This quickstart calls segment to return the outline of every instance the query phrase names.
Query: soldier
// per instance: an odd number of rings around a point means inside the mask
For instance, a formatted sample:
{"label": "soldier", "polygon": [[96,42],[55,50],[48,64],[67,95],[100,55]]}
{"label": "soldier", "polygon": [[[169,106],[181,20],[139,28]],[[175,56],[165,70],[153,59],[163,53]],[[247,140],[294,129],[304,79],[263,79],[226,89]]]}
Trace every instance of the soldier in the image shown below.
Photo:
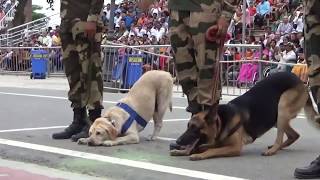
{"label": "soldier", "polygon": [[[70,89],[68,93],[68,98],[71,102],[74,114],[72,123],[63,131],[52,135],[53,139],[67,139],[71,138],[74,142],[81,138],[88,137],[88,130],[90,126],[90,122],[101,116],[101,111],[103,108],[102,101],[103,91],[101,51],[100,47],[102,36],[102,30],[103,24],[101,20],[101,14],[104,2],[101,0],[61,0],[61,8],[60,12],[61,20],[61,30],[62,54],[63,62]],[[87,108],[89,112],[89,123],[87,116]]]}
{"label": "soldier", "polygon": [[[308,66],[308,70],[309,82],[311,87],[311,91],[314,99],[317,104],[318,108],[318,112],[320,112],[320,89],[319,91],[320,85],[320,10],[319,12],[320,6],[320,0],[304,0],[305,14],[305,24],[304,28],[305,42],[305,55],[307,62]],[[305,179],[316,178],[320,178],[320,155],[309,166],[302,168],[297,168],[294,173],[295,177],[302,179],[305,178]],[[320,117],[319,114],[316,118],[318,123],[320,121]]]}
{"label": "soldier", "polygon": [[[219,65],[219,60],[221,53],[228,26],[239,0],[169,0],[168,7],[170,11],[170,22],[169,29],[171,45],[174,53],[173,58],[177,72],[177,76],[182,87],[183,93],[187,95],[188,104],[187,111],[194,115],[200,113],[204,113],[212,121],[216,120],[217,110],[221,94],[221,89]],[[140,8],[146,9],[153,0],[142,0],[138,3]],[[169,149],[179,149],[179,145],[175,143],[171,143]],[[213,112],[208,110],[213,108]]]}
{"label": "soldier", "polygon": [[[170,11],[170,25],[169,29],[171,44],[174,54],[173,56],[179,80],[182,86],[183,92],[187,95],[188,103],[186,110],[193,115],[198,113],[207,112],[210,108],[215,107],[219,103],[221,91],[219,68],[218,59],[221,54],[219,52],[224,44],[222,40],[222,47],[220,37],[225,37],[230,20],[238,3],[238,0],[169,0],[168,4]],[[139,4],[140,8],[145,9],[151,4],[153,0],[141,0]],[[216,30],[216,34],[212,36],[209,32],[212,30]],[[212,114],[211,117],[214,121],[215,114]]]}

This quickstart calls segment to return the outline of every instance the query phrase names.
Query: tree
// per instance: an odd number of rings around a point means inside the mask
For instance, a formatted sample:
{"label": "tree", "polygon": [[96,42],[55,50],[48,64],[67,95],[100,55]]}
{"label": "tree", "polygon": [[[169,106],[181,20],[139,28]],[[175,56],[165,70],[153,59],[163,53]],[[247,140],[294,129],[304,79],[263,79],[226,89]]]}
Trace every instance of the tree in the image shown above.
{"label": "tree", "polygon": [[40,13],[39,13],[35,11],[40,10],[43,8],[40,6],[36,5],[32,5],[32,21],[45,17],[47,15]]}
{"label": "tree", "polygon": [[17,6],[15,15],[14,19],[12,23],[12,27],[15,27],[30,21],[32,20],[31,16],[32,8],[32,0],[18,0],[19,2],[18,6]]}

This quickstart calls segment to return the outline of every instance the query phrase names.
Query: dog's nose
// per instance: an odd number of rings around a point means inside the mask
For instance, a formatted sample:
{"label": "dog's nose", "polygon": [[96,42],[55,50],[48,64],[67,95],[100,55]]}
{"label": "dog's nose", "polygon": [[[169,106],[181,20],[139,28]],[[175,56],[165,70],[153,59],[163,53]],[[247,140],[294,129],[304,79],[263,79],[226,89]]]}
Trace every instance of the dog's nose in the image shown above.
{"label": "dog's nose", "polygon": [[175,150],[173,149],[180,150],[181,148],[181,146],[176,143],[171,143],[169,147],[170,150]]}

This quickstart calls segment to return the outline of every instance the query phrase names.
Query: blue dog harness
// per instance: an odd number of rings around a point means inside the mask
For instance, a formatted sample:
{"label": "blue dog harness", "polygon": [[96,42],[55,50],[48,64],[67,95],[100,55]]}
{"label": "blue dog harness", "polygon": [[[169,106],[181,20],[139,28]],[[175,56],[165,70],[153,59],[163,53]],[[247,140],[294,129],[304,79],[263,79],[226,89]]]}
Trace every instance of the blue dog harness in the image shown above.
{"label": "blue dog harness", "polygon": [[126,111],[129,115],[129,117],[123,125],[121,129],[121,134],[123,134],[127,131],[134,121],[135,121],[143,128],[145,128],[147,124],[147,121],[142,118],[138,113],[129,106],[127,104],[123,103],[119,103],[115,105],[121,108]]}

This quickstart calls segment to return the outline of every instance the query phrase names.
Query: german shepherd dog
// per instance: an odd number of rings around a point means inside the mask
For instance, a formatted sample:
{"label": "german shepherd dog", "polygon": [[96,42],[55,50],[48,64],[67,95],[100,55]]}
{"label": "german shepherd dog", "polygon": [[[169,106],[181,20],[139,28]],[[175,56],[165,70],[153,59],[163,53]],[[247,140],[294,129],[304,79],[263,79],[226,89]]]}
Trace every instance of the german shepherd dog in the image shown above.
{"label": "german shepherd dog", "polygon": [[[277,136],[273,145],[268,147],[268,149],[261,154],[265,156],[270,156],[275,154],[280,150],[291,145],[299,138],[299,134],[290,126],[290,120],[295,118],[303,107],[308,119],[313,120],[316,114],[312,107],[312,102],[308,95],[308,89],[300,79],[291,73],[284,72],[274,74],[259,82],[247,92],[226,104],[218,105],[218,118],[215,120],[209,120],[210,112],[199,113],[191,117],[187,130],[176,140],[177,148],[169,150],[172,156],[184,156],[191,155],[190,160],[199,160],[216,157],[239,156],[244,145],[254,142],[256,138],[259,138],[273,127],[277,127]],[[288,138],[283,142],[284,133]]]}

